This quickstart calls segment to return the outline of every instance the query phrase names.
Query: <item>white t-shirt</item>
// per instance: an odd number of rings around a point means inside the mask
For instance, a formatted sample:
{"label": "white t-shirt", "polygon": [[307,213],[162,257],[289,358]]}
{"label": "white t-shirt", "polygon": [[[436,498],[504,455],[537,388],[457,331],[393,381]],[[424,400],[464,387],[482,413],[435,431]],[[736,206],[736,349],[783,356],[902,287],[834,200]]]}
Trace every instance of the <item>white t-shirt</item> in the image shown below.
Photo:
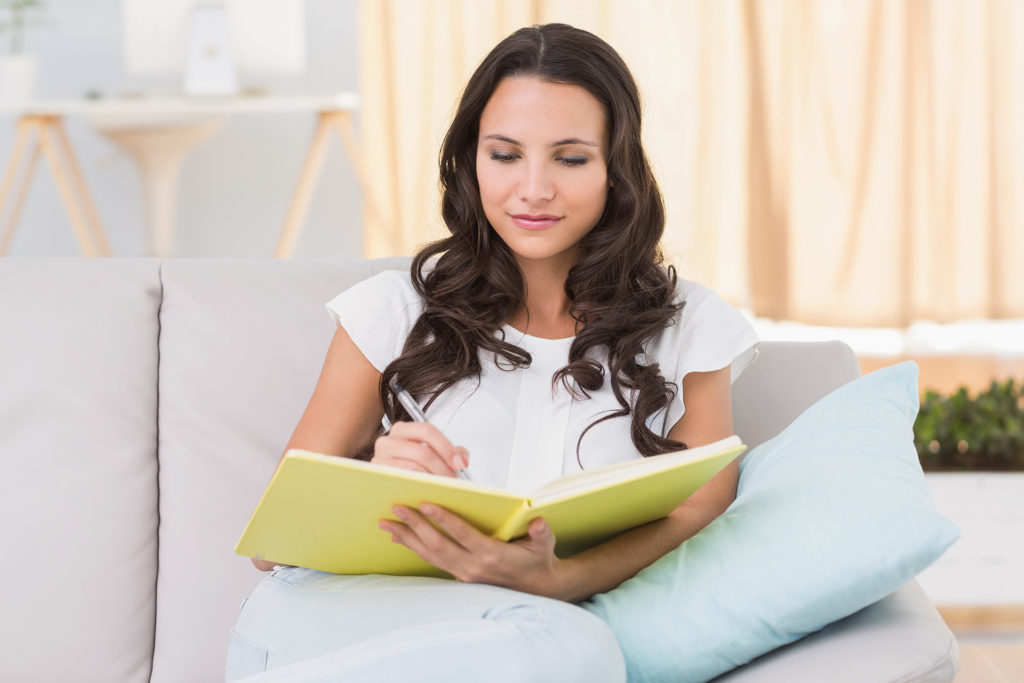
{"label": "white t-shirt", "polygon": [[[525,349],[533,357],[531,366],[510,371],[495,366],[493,354],[481,351],[481,377],[461,381],[438,397],[427,411],[427,418],[455,444],[469,451],[469,473],[472,480],[525,494],[560,476],[588,468],[642,457],[630,439],[631,416],[617,417],[598,424],[585,434],[577,454],[578,437],[596,418],[620,409],[607,380],[589,399],[573,400],[561,382],[552,385],[552,374],[567,364],[572,338],[553,340],[534,337],[505,325],[506,341]],[[681,380],[689,372],[714,371],[731,365],[732,381],[757,357],[757,337],[751,325],[740,313],[711,290],[699,284],[680,279],[676,291],[686,303],[676,322],[646,344],[647,357],[659,363],[662,376],[677,387],[676,397],[667,409],[649,417],[647,426],[664,437],[685,411]],[[381,371],[400,354],[407,336],[423,309],[423,303],[411,284],[409,272],[384,271],[355,285],[328,302],[327,308],[374,367]]]}

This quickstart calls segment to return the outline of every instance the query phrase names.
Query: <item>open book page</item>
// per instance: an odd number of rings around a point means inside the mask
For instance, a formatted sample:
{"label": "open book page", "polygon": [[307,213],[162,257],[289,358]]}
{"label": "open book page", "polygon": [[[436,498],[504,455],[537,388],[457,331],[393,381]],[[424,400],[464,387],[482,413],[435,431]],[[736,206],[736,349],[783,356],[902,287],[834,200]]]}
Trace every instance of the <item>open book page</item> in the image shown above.
{"label": "open book page", "polygon": [[563,557],[601,542],[624,531],[665,517],[745,450],[737,437],[698,449],[693,449],[689,458],[654,456],[660,459],[649,465],[642,461],[635,462],[636,467],[617,468],[616,476],[592,479],[585,485],[565,487],[555,493],[534,498],[529,505],[517,510],[494,536],[506,540],[522,536],[533,519],[541,516],[554,531],[557,541],[556,552]]}
{"label": "open book page", "polygon": [[381,519],[394,519],[393,506],[399,504],[415,507],[422,501],[436,502],[488,534],[499,528],[513,512],[527,505],[522,497],[474,483],[344,458],[291,450],[285,457],[257,506],[236,548],[239,554],[336,573],[351,574],[379,573],[445,576],[443,572],[430,566],[409,549],[390,540],[390,535],[377,527]]}
{"label": "open book page", "polygon": [[700,460],[724,451],[732,450],[742,445],[738,436],[733,436],[702,446],[654,456],[612,464],[564,476],[546,484],[533,493],[530,498],[534,504],[573,495],[587,490],[596,489],[614,483],[677,467],[681,464]]}

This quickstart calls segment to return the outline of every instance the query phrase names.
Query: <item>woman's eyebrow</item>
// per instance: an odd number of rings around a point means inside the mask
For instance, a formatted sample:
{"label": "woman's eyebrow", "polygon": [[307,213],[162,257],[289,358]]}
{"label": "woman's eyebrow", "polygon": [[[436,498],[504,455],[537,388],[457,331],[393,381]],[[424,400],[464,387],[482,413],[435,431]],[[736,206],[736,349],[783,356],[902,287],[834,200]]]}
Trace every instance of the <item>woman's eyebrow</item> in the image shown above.
{"label": "woman's eyebrow", "polygon": [[557,147],[576,144],[594,147],[598,147],[598,144],[590,141],[577,138],[570,138],[558,141],[552,144],[551,147]]}
{"label": "woman's eyebrow", "polygon": [[[567,138],[553,143],[549,146],[556,147],[577,144],[594,147],[599,147],[596,143],[578,138]],[[499,134],[491,134],[484,136],[483,140],[496,140],[522,147],[522,143],[512,138]]]}

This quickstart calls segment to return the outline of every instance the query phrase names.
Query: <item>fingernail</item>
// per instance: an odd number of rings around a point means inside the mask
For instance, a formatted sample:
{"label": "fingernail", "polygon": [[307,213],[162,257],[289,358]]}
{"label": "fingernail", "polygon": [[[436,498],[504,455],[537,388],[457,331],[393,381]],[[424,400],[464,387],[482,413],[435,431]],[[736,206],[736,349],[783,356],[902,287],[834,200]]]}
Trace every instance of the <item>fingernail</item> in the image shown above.
{"label": "fingernail", "polygon": [[404,521],[408,519],[408,512],[404,508],[399,506],[392,507],[392,512],[400,519]]}
{"label": "fingernail", "polygon": [[419,508],[421,512],[429,517],[434,517],[437,513],[437,508],[433,505],[428,503],[420,504]]}
{"label": "fingernail", "polygon": [[456,470],[460,470],[466,468],[468,464],[463,456],[457,453],[453,458],[453,463]]}

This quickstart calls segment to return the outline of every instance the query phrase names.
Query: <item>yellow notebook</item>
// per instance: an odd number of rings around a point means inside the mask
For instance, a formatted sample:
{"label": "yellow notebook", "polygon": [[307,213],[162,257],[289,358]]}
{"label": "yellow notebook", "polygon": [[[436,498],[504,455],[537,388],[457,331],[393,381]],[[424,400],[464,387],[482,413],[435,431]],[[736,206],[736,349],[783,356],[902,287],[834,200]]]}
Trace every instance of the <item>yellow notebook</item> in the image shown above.
{"label": "yellow notebook", "polygon": [[342,574],[380,573],[402,575],[447,576],[401,545],[390,541],[390,534],[378,528],[379,519],[394,518],[391,509],[396,503],[415,507],[422,502],[433,502],[453,512],[493,538],[508,540],[525,535],[530,520],[543,516],[557,537],[556,553],[563,557],[597,544],[621,532],[665,516],[746,449],[736,435],[705,446],[597,468],[557,479],[527,497],[471,482],[297,450],[288,450],[235,547],[237,554]]}

